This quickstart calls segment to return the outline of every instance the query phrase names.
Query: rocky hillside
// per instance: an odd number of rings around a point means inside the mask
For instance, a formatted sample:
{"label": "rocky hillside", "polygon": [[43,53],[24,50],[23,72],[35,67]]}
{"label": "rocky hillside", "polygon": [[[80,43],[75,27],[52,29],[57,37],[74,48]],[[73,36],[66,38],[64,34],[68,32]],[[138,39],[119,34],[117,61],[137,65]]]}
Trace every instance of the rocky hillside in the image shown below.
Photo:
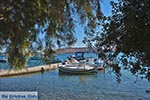
{"label": "rocky hillside", "polygon": [[55,50],[55,53],[58,54],[71,53],[78,52],[79,51],[84,52],[88,52],[90,50],[88,48],[84,47],[80,48],[63,48]]}

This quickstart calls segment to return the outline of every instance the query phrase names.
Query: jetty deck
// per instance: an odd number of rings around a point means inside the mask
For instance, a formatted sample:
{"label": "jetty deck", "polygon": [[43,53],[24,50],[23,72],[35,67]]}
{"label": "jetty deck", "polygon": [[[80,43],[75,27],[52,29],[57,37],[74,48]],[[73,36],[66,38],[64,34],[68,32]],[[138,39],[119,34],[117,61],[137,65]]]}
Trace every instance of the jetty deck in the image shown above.
{"label": "jetty deck", "polygon": [[59,63],[55,63],[57,64],[44,65],[32,67],[22,69],[18,70],[1,70],[0,73],[0,77],[16,76],[17,75],[29,74],[33,73],[42,72],[55,69],[58,68]]}

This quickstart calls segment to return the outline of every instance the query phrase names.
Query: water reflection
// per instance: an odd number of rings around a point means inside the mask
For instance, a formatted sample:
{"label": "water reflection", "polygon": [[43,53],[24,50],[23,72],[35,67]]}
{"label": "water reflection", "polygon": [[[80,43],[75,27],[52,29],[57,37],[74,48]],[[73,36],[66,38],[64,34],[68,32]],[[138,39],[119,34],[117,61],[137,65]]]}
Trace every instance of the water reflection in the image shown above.
{"label": "water reflection", "polygon": [[59,74],[59,78],[63,79],[63,80],[75,78],[76,79],[80,82],[78,83],[85,85],[83,84],[88,84],[86,83],[92,79],[95,79],[99,76],[97,74],[83,75],[69,75],[63,74]]}

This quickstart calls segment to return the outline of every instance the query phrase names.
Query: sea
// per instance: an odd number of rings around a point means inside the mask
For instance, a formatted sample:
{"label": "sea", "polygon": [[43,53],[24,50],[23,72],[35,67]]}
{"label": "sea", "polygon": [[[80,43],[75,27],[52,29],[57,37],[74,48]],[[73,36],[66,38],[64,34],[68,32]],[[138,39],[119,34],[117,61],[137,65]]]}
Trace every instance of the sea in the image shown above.
{"label": "sea", "polygon": [[[44,72],[26,75],[8,77],[4,77],[0,78],[0,91],[37,91],[38,93],[38,99],[41,100],[150,100],[150,81],[145,78],[141,78],[138,74],[134,75],[127,70],[121,69],[121,75],[118,77],[115,73],[110,67],[106,67],[105,70],[98,70],[96,74],[84,75],[60,75],[58,69],[56,69]],[[61,54],[54,56],[58,59],[62,61],[66,59],[73,54]],[[35,61],[31,61],[30,65],[34,66],[35,65],[42,64],[42,62]],[[88,53],[84,55],[87,57],[97,57],[97,55],[93,53]],[[8,65],[7,63],[0,63],[2,69],[7,69]]]}

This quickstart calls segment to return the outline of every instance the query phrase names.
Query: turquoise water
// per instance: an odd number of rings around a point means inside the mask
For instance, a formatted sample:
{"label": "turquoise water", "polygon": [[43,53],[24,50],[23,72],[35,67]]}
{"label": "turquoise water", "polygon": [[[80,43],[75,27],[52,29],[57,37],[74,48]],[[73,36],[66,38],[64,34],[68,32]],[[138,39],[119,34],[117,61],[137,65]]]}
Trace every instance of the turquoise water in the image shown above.
{"label": "turquoise water", "polygon": [[[40,100],[150,100],[150,93],[146,93],[146,90],[150,90],[150,82],[145,79],[145,78],[141,79],[140,77],[133,75],[129,72],[124,70],[121,70],[122,76],[118,78],[116,76],[112,70],[112,69],[108,67],[104,70],[106,71],[100,71],[99,70],[97,74],[87,75],[59,75],[58,70],[59,69],[49,71],[42,73],[33,74],[22,76],[9,77],[5,78],[0,78],[0,91],[38,91],[39,99]],[[62,56],[63,58],[61,59],[66,59],[64,58],[66,57]],[[90,56],[94,56],[92,53]]]}
{"label": "turquoise water", "polygon": [[[55,59],[54,57],[55,61],[56,62],[60,62],[65,60],[69,58],[68,57],[72,56],[73,55],[75,54],[69,53],[67,54],[63,54],[55,55]],[[44,60],[36,59],[38,60],[28,60],[28,67],[31,67],[40,65],[44,65],[45,64]],[[4,69],[9,69],[9,64],[7,63],[0,62],[0,71],[1,69],[6,70]],[[86,58],[91,57],[95,58],[98,56],[94,53],[85,53],[85,55],[84,55]],[[52,63],[53,63],[53,62],[52,61]]]}

